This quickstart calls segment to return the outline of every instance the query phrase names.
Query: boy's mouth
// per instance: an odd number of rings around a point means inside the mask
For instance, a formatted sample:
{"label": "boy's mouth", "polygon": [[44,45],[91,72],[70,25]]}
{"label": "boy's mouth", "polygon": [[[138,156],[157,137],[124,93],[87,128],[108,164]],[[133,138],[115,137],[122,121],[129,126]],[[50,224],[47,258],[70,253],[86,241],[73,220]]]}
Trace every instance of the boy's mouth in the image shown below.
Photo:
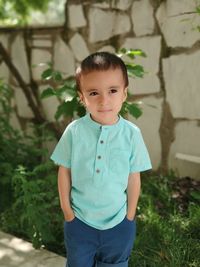
{"label": "boy's mouth", "polygon": [[109,112],[113,110],[110,109],[105,109],[101,110],[98,110],[98,112]]}

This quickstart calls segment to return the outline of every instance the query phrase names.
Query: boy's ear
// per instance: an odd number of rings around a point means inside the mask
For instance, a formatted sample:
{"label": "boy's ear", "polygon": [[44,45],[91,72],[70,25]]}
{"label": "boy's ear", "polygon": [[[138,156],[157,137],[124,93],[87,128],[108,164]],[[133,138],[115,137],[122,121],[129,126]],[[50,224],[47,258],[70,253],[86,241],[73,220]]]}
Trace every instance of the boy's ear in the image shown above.
{"label": "boy's ear", "polygon": [[79,90],[78,93],[78,95],[81,101],[82,95],[82,94]]}
{"label": "boy's ear", "polygon": [[84,105],[84,99],[83,94],[79,91],[78,90],[78,95],[81,103]]}
{"label": "boy's ear", "polygon": [[126,101],[128,92],[128,88],[127,86],[124,90],[124,101]]}

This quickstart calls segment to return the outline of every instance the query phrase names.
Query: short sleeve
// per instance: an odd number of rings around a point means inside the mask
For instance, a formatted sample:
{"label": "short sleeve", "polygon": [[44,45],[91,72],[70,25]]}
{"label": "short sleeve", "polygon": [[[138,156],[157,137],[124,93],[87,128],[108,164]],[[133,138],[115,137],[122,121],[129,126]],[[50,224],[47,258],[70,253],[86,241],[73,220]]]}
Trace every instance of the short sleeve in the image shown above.
{"label": "short sleeve", "polygon": [[134,133],[132,145],[132,152],[130,160],[130,173],[137,172],[141,172],[147,170],[152,169],[152,167],[149,155],[141,133],[140,129],[137,129]]}
{"label": "short sleeve", "polygon": [[72,134],[69,127],[67,127],[60,139],[55,148],[50,158],[58,165],[61,165],[67,168],[71,168],[71,163],[72,145]]}

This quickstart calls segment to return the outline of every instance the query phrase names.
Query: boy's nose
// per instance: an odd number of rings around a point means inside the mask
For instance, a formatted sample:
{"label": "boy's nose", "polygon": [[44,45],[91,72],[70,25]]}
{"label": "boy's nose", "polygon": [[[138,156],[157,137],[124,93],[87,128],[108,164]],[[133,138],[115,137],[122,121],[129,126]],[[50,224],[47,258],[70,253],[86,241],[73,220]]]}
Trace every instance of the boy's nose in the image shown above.
{"label": "boy's nose", "polygon": [[108,100],[106,96],[101,96],[100,99],[100,101],[99,101],[101,105],[103,105],[107,104]]}

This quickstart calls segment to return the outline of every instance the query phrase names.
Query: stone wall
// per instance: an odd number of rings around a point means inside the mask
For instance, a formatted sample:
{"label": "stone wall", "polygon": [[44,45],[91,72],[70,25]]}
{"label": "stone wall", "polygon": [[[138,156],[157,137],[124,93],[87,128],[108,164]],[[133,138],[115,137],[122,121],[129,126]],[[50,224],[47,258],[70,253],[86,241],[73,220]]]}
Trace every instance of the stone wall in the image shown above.
{"label": "stone wall", "polygon": [[[93,52],[103,50],[114,52],[122,47],[135,49],[140,48],[146,52],[148,58],[138,58],[135,62],[144,66],[147,73],[143,79],[130,79],[130,91],[134,96],[132,101],[140,101],[143,112],[143,116],[137,120],[131,117],[128,118],[140,127],[149,150],[154,169],[166,170],[172,169],[176,171],[178,175],[200,178],[200,80],[200,33],[192,28],[196,25],[200,25],[200,20],[198,15],[191,14],[195,7],[195,1],[189,0],[144,0],[78,1],[68,0],[66,15],[66,22],[63,27],[18,29],[0,29],[0,40],[9,52],[13,62],[26,83],[33,89],[35,84],[40,92],[45,86],[41,80],[41,74],[44,67],[32,67],[33,64],[52,61],[55,69],[63,71],[67,76],[73,75],[76,67],[84,57]],[[0,76],[5,78],[15,89],[15,105],[16,114],[12,124],[21,129],[34,116],[33,112],[29,107],[25,96],[19,85],[10,73],[3,61],[0,66]],[[40,107],[49,121],[53,122],[58,100],[50,98],[41,102]]]}

